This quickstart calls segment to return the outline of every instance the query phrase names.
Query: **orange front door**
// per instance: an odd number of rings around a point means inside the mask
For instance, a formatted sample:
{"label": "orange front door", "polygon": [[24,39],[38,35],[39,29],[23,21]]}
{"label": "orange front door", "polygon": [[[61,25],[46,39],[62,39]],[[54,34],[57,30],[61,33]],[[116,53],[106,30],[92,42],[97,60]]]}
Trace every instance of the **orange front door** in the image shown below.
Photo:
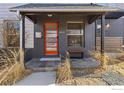
{"label": "orange front door", "polygon": [[45,55],[58,55],[58,23],[56,22],[48,22],[46,23],[45,24],[45,38],[44,36],[45,44]]}

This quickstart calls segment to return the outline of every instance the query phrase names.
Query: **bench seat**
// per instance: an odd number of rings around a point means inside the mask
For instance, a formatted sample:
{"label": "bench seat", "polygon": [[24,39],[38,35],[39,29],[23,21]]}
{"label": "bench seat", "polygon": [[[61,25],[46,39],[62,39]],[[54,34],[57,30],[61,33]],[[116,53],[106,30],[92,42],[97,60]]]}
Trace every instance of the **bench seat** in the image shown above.
{"label": "bench seat", "polygon": [[70,47],[69,49],[68,47],[68,51],[69,53],[71,58],[83,58],[84,53],[84,49],[80,47]]}

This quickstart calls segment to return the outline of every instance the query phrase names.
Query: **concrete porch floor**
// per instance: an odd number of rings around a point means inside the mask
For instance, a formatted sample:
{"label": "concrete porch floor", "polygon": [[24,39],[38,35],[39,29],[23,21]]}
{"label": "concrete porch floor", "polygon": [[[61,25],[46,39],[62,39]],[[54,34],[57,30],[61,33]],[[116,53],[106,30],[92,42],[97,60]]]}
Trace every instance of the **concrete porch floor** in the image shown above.
{"label": "concrete porch floor", "polygon": [[47,70],[53,71],[57,69],[57,67],[60,63],[60,61],[57,61],[45,62],[40,61],[40,57],[39,59],[37,58],[35,58],[27,62],[26,63],[25,65],[27,69],[30,69],[34,71],[47,71],[45,70],[49,71]]}
{"label": "concrete porch floor", "polygon": [[76,59],[71,59],[71,62],[72,68],[92,68],[97,67],[101,64],[99,62],[94,59],[90,57],[90,58]]}
{"label": "concrete porch floor", "polygon": [[[36,58],[34,59],[33,59],[29,61],[25,64],[26,66],[26,68],[30,69],[34,69],[33,70],[35,69],[42,70],[56,70],[58,65],[60,65],[61,62],[59,61],[45,62],[41,62],[40,59]],[[88,68],[97,67],[101,64],[92,58],[84,58],[82,59],[71,59],[71,64],[72,68]],[[61,61],[64,62],[64,60]]]}

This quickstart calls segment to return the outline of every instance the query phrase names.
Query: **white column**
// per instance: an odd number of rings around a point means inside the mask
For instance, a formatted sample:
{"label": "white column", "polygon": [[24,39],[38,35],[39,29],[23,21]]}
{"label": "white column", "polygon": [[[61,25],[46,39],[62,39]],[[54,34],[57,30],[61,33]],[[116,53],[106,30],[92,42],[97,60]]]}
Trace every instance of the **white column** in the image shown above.
{"label": "white column", "polygon": [[24,66],[24,62],[25,60],[24,61],[25,57],[25,15],[21,15],[20,24],[20,61]]}

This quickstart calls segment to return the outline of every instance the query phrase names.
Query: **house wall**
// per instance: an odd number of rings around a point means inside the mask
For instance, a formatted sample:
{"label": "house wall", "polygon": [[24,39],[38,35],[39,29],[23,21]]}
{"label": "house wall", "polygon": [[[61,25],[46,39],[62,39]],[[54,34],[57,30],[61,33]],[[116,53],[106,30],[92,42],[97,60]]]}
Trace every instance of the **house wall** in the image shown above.
{"label": "house wall", "polygon": [[[85,22],[85,42],[84,40],[85,44],[85,48],[88,50],[92,50],[95,46],[95,25],[94,23],[90,24],[88,24],[86,17],[81,15],[81,16],[55,16],[52,18],[51,19],[46,16],[41,16],[38,18],[37,16],[37,20],[35,24],[34,25],[34,31],[37,32],[42,32],[42,38],[38,38],[34,37],[34,48],[27,50],[27,52],[31,53],[27,56],[29,56],[33,58],[38,58],[44,56],[44,34],[43,36],[44,32],[44,30],[43,26],[45,21],[49,19],[51,21],[55,21],[59,22],[59,53],[63,56],[64,56],[68,48],[67,43],[66,27],[67,20],[68,21],[80,21]],[[35,32],[34,35],[35,37]],[[82,40],[83,42],[83,37]],[[83,44],[82,47],[84,46]]]}
{"label": "house wall", "polygon": [[85,48],[88,50],[94,50],[95,48],[95,23],[89,24],[86,22],[85,25]]}
{"label": "house wall", "polygon": [[[89,24],[88,25],[87,19],[86,17],[80,16],[57,16],[53,18],[53,22],[55,20],[59,21],[59,51],[62,56],[64,56],[68,48],[67,43],[66,26],[66,22],[69,21],[84,21],[85,23],[85,42],[84,40],[85,45],[85,49],[88,50],[92,50],[90,51],[94,50],[95,46],[95,23]],[[118,18],[120,19],[110,19],[110,25],[111,25],[110,29],[109,29],[105,32],[105,36],[108,37],[123,37],[124,29],[124,19],[122,18]],[[38,39],[34,37],[34,47],[33,49],[29,49],[29,52],[28,52],[31,58],[38,58],[44,56],[44,35],[40,40],[38,37]],[[47,21],[48,17],[40,16],[41,17],[37,18],[37,23],[35,23],[34,27],[34,31],[37,32],[42,32],[43,35],[44,33],[43,25],[45,21],[46,19]],[[35,33],[34,34],[35,36]]]}

